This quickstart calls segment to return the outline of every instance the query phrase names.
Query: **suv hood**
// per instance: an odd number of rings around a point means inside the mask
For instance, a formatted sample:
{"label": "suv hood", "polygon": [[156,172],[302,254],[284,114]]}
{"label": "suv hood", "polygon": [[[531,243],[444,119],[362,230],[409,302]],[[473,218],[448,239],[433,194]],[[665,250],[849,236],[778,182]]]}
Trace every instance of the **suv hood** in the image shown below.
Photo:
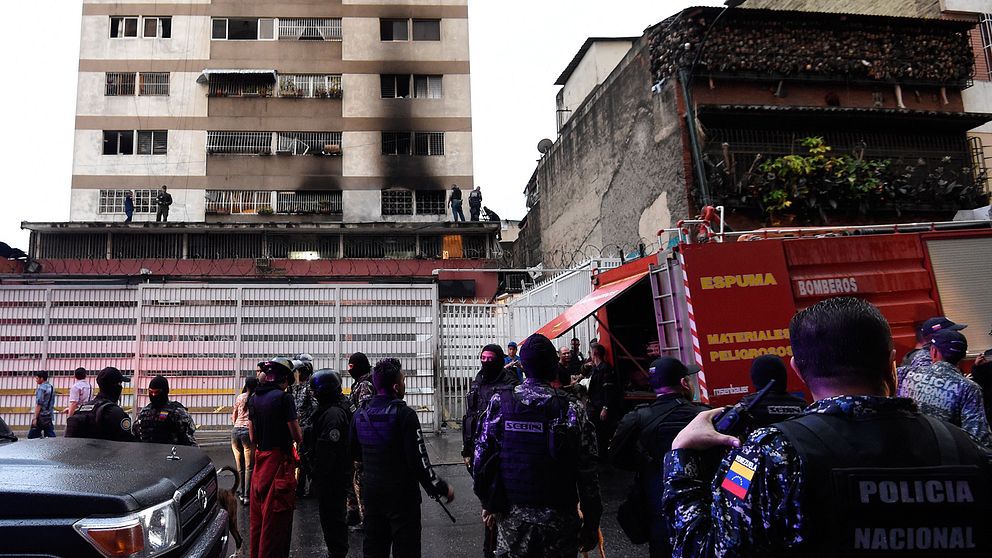
{"label": "suv hood", "polygon": [[0,502],[0,517],[5,519],[28,518],[79,518],[97,515],[117,515],[139,510],[173,498],[176,489],[212,463],[206,454],[198,448],[176,446],[176,453],[180,460],[170,460],[172,445],[135,443],[80,438],[51,438],[27,440],[0,446]]}

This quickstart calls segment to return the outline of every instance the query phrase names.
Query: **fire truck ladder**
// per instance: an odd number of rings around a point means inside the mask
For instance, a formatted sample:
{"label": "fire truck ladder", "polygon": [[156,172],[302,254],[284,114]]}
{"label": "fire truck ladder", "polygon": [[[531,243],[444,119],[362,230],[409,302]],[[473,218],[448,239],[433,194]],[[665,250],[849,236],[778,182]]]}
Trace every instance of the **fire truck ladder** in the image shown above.
{"label": "fire truck ladder", "polygon": [[680,334],[670,269],[668,262],[660,265],[651,265],[649,273],[659,343],[659,351],[662,356],[671,356],[675,358],[682,358],[681,351]]}

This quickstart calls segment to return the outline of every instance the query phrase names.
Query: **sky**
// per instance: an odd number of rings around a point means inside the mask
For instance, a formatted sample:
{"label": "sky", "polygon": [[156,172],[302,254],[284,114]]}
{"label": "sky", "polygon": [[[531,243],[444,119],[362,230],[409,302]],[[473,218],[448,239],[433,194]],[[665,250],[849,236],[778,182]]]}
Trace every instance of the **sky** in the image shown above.
{"label": "sky", "polygon": [[[543,138],[556,138],[555,99],[558,87],[553,84],[588,36],[640,36],[645,28],[690,5],[720,5],[720,0],[491,0],[469,0],[475,181],[482,187],[486,204],[504,218],[519,219],[525,215],[523,190],[535,167],[539,154],[535,146]],[[37,5],[31,1],[5,4],[10,24],[0,36],[0,51],[5,53],[7,76],[16,76],[7,87],[0,88],[0,121],[7,132],[0,135],[0,165],[4,173],[0,203],[0,241],[27,250],[28,232],[19,230],[21,221],[46,222],[68,220],[81,10],[82,0],[59,0],[45,13],[48,27],[59,32],[48,33],[39,42],[36,26],[22,24],[37,19]]]}

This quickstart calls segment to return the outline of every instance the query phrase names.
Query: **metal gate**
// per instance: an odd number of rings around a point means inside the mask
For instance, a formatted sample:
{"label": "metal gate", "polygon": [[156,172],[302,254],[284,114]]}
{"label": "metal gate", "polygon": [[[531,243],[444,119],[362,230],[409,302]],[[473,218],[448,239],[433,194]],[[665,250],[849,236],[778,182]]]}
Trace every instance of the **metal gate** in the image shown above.
{"label": "metal gate", "polygon": [[992,237],[956,238],[944,240],[928,240],[926,244],[940,297],[940,301],[944,314],[957,323],[969,324],[968,328],[961,331],[967,338],[969,353],[979,353],[992,346],[992,341],[987,334],[992,323],[992,291],[987,274],[988,262],[992,261]]}
{"label": "metal gate", "polygon": [[[332,285],[272,286],[168,284],[112,287],[53,286],[49,287],[0,286],[0,415],[13,427],[27,427],[33,407],[34,371],[47,369],[58,392],[57,409],[65,408],[74,370],[81,365],[90,371],[89,381],[95,385],[95,373],[106,366],[115,366],[134,377],[121,403],[129,410],[147,403],[147,383],[157,373],[169,378],[172,396],[189,408],[199,428],[228,429],[231,406],[246,377],[255,373],[257,363],[269,357],[307,352],[313,355],[315,367],[346,371],[348,357],[355,351],[365,352],[373,363],[384,357],[399,357],[407,377],[407,404],[416,409],[426,431],[435,427],[435,356],[437,347],[436,290],[433,285]],[[350,390],[351,378],[344,372],[345,387]],[[64,424],[64,415],[59,414],[55,422]]]}

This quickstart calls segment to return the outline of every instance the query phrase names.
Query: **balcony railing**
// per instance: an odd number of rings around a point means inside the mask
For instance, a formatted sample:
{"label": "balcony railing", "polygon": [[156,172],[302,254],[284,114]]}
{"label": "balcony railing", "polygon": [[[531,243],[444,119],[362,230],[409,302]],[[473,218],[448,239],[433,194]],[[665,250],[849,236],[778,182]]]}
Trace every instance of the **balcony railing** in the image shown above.
{"label": "balcony railing", "polygon": [[296,155],[341,155],[342,132],[277,132],[277,153]]}
{"label": "balcony railing", "polygon": [[343,211],[342,196],[341,191],[331,191],[327,192],[277,192],[276,213],[341,215]]}
{"label": "balcony railing", "polygon": [[279,78],[279,96],[287,98],[327,98],[338,99],[342,98],[342,88],[341,75],[309,74],[281,74]]}
{"label": "balcony railing", "polygon": [[206,213],[213,215],[240,214],[257,214],[266,210],[272,213],[272,191],[230,191],[208,190],[206,194]]}
{"label": "balcony railing", "polygon": [[342,39],[342,21],[338,18],[278,18],[278,40],[306,40],[329,41]]}
{"label": "balcony railing", "polygon": [[208,154],[250,154],[254,155],[271,154],[272,150],[273,132],[208,132],[206,149]]}

